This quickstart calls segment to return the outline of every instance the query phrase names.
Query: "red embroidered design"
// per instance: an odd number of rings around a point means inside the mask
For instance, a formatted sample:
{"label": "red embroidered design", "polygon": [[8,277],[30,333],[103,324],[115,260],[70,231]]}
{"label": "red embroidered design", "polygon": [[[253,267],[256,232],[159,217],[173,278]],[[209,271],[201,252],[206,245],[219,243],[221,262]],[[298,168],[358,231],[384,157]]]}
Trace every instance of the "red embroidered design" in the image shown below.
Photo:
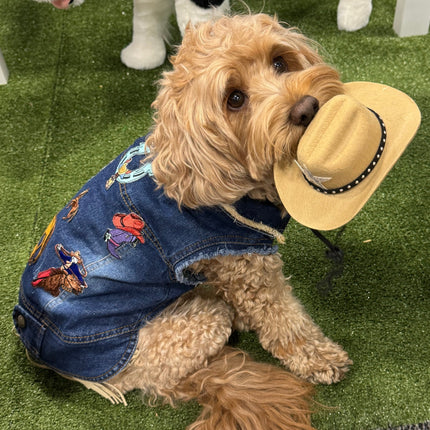
{"label": "red embroidered design", "polygon": [[144,228],[145,224],[142,218],[138,215],[134,213],[126,214],[118,213],[113,216],[113,223],[116,228],[107,230],[104,236],[105,241],[107,244],[107,248],[111,255],[118,259],[122,258],[117,254],[117,250],[122,244],[127,243],[135,244],[138,240],[141,244],[145,242],[142,233],[142,229]]}

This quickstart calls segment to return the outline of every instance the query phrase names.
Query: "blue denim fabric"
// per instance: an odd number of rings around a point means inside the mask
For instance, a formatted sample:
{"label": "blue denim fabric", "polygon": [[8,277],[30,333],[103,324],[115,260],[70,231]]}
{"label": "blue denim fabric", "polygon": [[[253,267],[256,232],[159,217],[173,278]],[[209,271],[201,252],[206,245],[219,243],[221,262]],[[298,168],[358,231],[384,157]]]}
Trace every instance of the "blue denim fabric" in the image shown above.
{"label": "blue denim fabric", "polygon": [[[166,197],[154,182],[150,164],[146,162],[145,138],[140,138],[123,154],[103,169],[80,190],[72,201],[75,205],[66,207],[57,214],[34,251],[22,276],[19,303],[13,311],[16,329],[31,356],[62,374],[92,381],[102,381],[111,377],[123,369],[131,358],[136,346],[138,331],[144,324],[184,293],[205,280],[202,276],[191,272],[188,268],[193,262],[221,255],[242,255],[247,253],[272,254],[277,250],[270,235],[237,222],[221,208],[179,209],[176,202]],[[290,217],[281,218],[279,210],[269,203],[245,198],[235,204],[236,210],[243,216],[283,231]],[[44,284],[48,278],[55,287],[50,289]]]}

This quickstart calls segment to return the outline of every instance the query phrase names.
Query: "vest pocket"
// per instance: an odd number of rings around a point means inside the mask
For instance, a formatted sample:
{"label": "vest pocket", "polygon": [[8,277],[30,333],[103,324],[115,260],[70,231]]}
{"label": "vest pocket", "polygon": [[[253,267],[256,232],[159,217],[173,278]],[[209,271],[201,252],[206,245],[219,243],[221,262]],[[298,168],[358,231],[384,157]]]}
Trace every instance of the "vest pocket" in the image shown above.
{"label": "vest pocket", "polygon": [[20,337],[24,345],[31,355],[37,359],[40,355],[40,351],[44,336],[46,331],[46,327],[38,321],[25,309],[22,306],[18,305],[14,307],[13,318],[16,330]]}

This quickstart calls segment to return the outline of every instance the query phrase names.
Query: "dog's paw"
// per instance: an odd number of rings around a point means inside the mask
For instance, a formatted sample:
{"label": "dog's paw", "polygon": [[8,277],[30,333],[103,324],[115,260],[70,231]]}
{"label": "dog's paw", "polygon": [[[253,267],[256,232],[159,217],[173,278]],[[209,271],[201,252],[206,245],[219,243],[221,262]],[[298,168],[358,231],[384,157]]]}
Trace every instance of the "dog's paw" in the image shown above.
{"label": "dog's paw", "polygon": [[372,0],[339,0],[337,12],[337,22],[339,30],[349,31],[351,32],[356,31],[364,27],[368,24],[372,9]]}
{"label": "dog's paw", "polygon": [[316,356],[311,359],[311,367],[306,370],[310,373],[306,378],[309,382],[316,383],[330,384],[338,382],[344,378],[345,374],[349,369],[349,366],[352,365],[352,360],[350,360],[347,353],[337,344],[330,341],[321,345],[315,350]]}
{"label": "dog's paw", "polygon": [[166,55],[166,49],[164,41],[162,38],[148,38],[144,43],[135,41],[122,50],[121,55],[121,60],[127,67],[140,70],[149,70],[160,66],[164,63]]}
{"label": "dog's paw", "polygon": [[289,359],[285,363],[290,369],[294,373],[310,382],[317,384],[317,383],[330,384],[338,382],[342,379],[352,363],[347,354],[339,345],[326,338],[323,342],[318,340],[301,345]]}

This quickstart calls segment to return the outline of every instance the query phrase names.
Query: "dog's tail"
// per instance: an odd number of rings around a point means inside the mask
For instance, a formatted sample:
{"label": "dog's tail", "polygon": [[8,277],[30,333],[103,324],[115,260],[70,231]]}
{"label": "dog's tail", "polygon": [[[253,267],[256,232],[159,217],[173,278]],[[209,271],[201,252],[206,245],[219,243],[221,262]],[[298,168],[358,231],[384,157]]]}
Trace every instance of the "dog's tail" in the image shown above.
{"label": "dog's tail", "polygon": [[218,355],[209,362],[208,366],[195,372],[181,382],[179,387],[175,387],[176,396],[183,400],[194,398],[204,407],[197,421],[189,426],[187,430],[299,430],[314,430],[310,423],[311,410],[309,406],[313,390],[310,384],[277,367],[267,364],[254,362],[248,355],[241,351],[226,346]]}

